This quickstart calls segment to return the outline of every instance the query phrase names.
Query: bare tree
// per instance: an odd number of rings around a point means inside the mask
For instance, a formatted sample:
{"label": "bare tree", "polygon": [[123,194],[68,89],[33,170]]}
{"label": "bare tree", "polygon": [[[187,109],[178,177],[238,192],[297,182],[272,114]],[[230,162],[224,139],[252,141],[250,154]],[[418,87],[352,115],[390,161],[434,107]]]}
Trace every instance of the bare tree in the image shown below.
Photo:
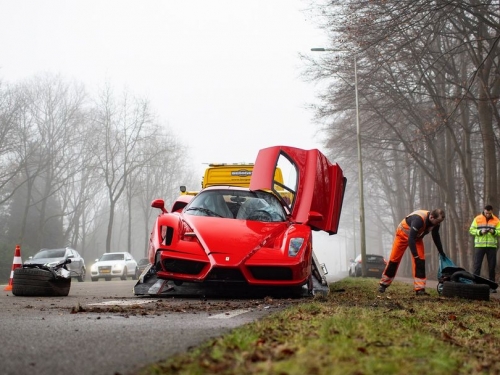
{"label": "bare tree", "polygon": [[22,137],[17,126],[21,113],[22,105],[21,98],[17,95],[15,89],[7,86],[0,82],[0,175],[0,205],[8,201],[17,190],[11,188],[11,183],[21,171],[25,160],[17,158],[18,154],[17,149],[22,146]]}
{"label": "bare tree", "polygon": [[[88,96],[83,86],[74,82],[66,82],[60,75],[42,74],[9,86],[0,83],[0,219],[0,256],[1,264],[9,264],[13,251],[3,252],[19,243],[23,248],[23,256],[31,255],[41,247],[68,245],[77,248],[86,256],[94,258],[100,254],[101,245],[106,243],[106,252],[113,249],[112,243],[127,239],[128,249],[135,247],[143,249],[152,223],[150,202],[153,198],[162,197],[171,202],[178,193],[179,184],[189,184],[193,178],[189,165],[189,157],[172,133],[155,118],[147,100],[134,98],[126,92],[119,98],[107,87],[94,97]],[[134,225],[134,220],[139,220],[142,225]],[[125,189],[127,199],[123,199]]]}
{"label": "bare tree", "polygon": [[108,85],[100,92],[92,118],[92,127],[95,133],[92,146],[96,160],[96,167],[101,175],[106,188],[109,201],[109,218],[106,239],[106,252],[111,251],[111,243],[115,211],[117,203],[125,189],[129,179],[136,169],[144,165],[144,160],[140,156],[140,145],[147,142],[154,135],[147,130],[152,120],[152,115],[148,101],[131,98],[126,91],[118,101]]}
{"label": "bare tree", "polygon": [[335,1],[329,3],[317,1],[313,5],[320,13],[323,27],[331,38],[330,48],[337,50],[351,50],[348,58],[340,59],[334,54],[306,57],[310,63],[305,75],[312,80],[330,80],[330,84],[320,97],[323,102],[316,110],[318,120],[325,124],[329,135],[328,144],[341,149],[354,143],[353,123],[352,54],[357,54],[363,151],[365,156],[369,189],[383,188],[391,211],[398,215],[416,208],[430,208],[445,205],[450,219],[446,224],[446,245],[452,255],[456,255],[462,264],[468,265],[467,246],[469,238],[465,229],[480,204],[487,202],[498,205],[498,179],[497,175],[498,141],[498,110],[499,22],[498,5],[488,2],[391,1],[385,2]]}

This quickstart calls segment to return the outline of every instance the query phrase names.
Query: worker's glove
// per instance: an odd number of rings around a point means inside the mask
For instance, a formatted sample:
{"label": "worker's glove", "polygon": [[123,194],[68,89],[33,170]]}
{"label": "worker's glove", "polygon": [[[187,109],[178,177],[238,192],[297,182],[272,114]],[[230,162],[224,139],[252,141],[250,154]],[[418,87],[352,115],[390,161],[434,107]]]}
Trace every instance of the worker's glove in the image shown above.
{"label": "worker's glove", "polygon": [[490,227],[489,232],[494,235],[495,235],[495,231],[496,233],[495,229],[491,228]]}
{"label": "worker's glove", "polygon": [[490,230],[483,229],[482,228],[480,232],[482,236],[483,235],[485,234]]}

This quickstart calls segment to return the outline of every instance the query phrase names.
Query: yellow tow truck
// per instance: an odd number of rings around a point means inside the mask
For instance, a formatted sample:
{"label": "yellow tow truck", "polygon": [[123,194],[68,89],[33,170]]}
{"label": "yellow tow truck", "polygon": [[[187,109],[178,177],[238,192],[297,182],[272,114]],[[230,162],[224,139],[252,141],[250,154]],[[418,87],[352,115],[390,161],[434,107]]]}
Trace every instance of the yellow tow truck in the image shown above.
{"label": "yellow tow truck", "polygon": [[[249,187],[254,164],[252,163],[210,163],[206,170],[202,178],[201,187],[203,189],[210,186],[226,186]],[[185,186],[181,186],[180,189],[182,195],[197,195],[199,191],[188,191]],[[275,180],[282,183],[284,182],[281,170],[277,167],[275,175]]]}

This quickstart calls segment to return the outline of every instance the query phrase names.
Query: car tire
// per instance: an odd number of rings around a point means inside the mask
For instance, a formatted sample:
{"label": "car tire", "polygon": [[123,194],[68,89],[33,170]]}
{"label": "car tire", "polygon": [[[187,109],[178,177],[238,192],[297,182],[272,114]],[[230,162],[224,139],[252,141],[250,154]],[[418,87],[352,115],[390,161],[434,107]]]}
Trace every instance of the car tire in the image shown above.
{"label": "car tire", "polygon": [[475,277],[473,274],[466,271],[456,271],[451,275],[450,280],[456,282],[460,282],[460,279],[464,279],[468,280],[475,281]]}
{"label": "car tire", "polygon": [[77,278],[78,282],[84,282],[86,277],[86,271],[83,267],[80,272],[80,274]]}
{"label": "car tire", "polygon": [[470,284],[451,281],[447,281],[443,283],[442,294],[445,297],[455,297],[473,300],[479,300],[490,301],[490,289],[488,285],[484,284]]}
{"label": "car tire", "polygon": [[54,278],[54,275],[50,271],[34,268],[16,268],[14,272],[12,290],[13,295],[18,296],[68,296],[71,284],[71,278]]}
{"label": "car tire", "polygon": [[121,277],[120,276],[121,280],[126,280],[127,278],[128,272],[127,268],[124,268],[122,276]]}
{"label": "car tire", "polygon": [[140,276],[140,272],[138,268],[136,267],[134,274],[132,278],[133,280],[137,280]]}
{"label": "car tire", "polygon": [[313,290],[314,296],[319,296],[326,297],[328,296],[330,291],[328,283],[326,283],[326,285],[318,280],[313,276]]}

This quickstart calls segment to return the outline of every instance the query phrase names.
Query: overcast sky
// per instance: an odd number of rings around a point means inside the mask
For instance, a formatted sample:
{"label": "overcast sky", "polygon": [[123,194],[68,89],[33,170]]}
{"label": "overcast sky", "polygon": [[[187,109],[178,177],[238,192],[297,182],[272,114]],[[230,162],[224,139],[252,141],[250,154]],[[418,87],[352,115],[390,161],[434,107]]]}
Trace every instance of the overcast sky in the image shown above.
{"label": "overcast sky", "polygon": [[109,81],[119,92],[125,87],[133,94],[149,99],[162,121],[189,147],[194,168],[202,173],[207,162],[253,162],[260,148],[281,144],[308,149],[322,147],[311,119],[314,114],[305,107],[314,100],[314,86],[300,80],[301,64],[298,53],[309,53],[311,47],[321,46],[326,39],[304,12],[309,2],[301,0],[99,0],[0,0],[0,80],[15,82],[42,72],[61,73],[65,78],[83,81],[91,91]]}

